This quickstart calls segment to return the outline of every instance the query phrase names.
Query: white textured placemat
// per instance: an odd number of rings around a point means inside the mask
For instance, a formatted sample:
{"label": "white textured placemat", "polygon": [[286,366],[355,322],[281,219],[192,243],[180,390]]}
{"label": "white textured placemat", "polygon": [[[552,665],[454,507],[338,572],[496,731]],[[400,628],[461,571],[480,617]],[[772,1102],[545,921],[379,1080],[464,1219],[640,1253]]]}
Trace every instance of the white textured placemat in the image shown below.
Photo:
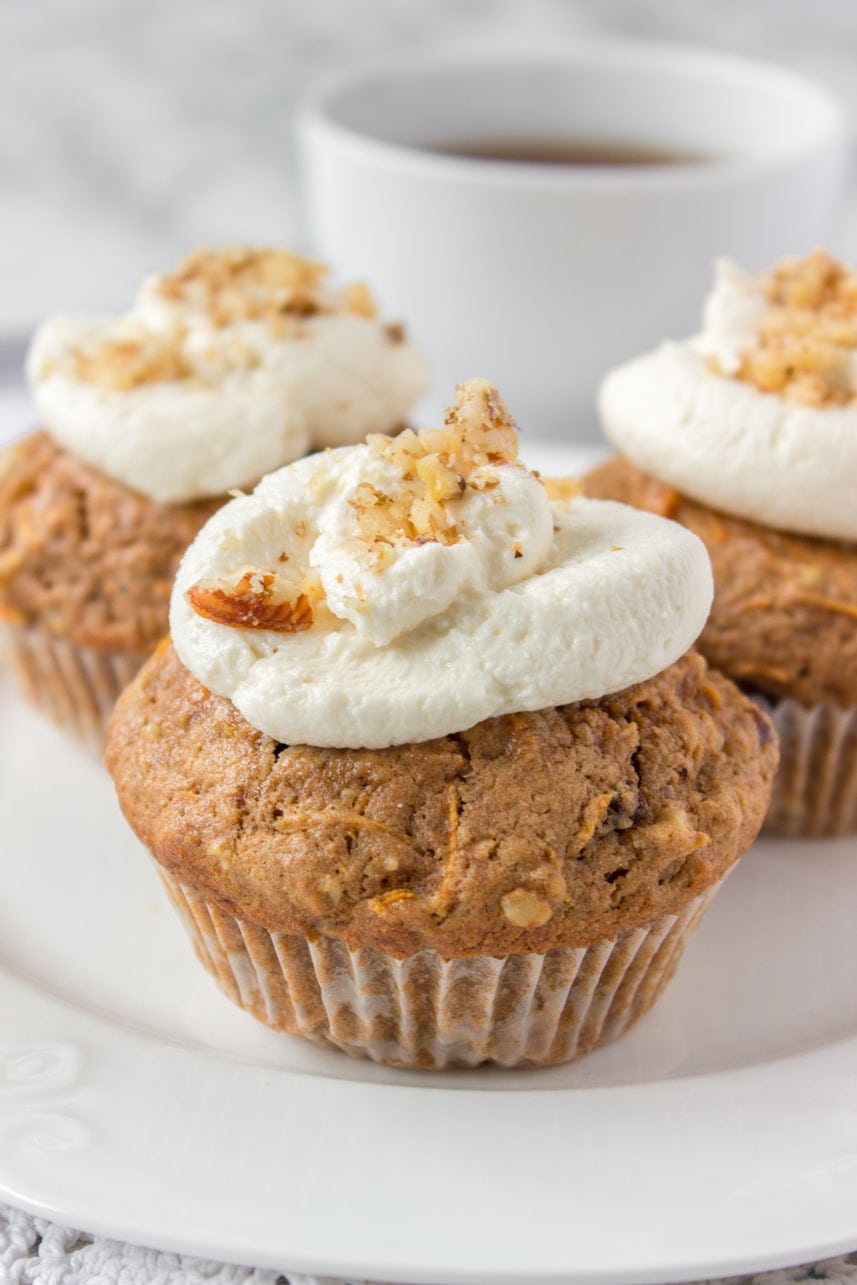
{"label": "white textured placemat", "polygon": [[[201,1285],[202,1281],[210,1285],[365,1285],[369,1283],[281,1272],[276,1270],[234,1266],[127,1244],[61,1227],[0,1203],[0,1285]],[[827,1281],[832,1285],[848,1285],[857,1281],[857,1253],[845,1257],[761,1274],[729,1278],[729,1285],[799,1285],[803,1282]],[[708,1280],[697,1285],[728,1285],[725,1281]]]}

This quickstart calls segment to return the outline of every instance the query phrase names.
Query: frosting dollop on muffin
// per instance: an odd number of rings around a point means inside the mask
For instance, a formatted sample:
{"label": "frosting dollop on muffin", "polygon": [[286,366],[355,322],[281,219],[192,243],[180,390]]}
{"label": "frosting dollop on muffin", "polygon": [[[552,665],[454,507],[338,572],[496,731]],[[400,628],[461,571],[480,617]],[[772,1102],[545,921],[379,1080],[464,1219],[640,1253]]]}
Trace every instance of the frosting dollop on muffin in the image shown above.
{"label": "frosting dollop on muffin", "polygon": [[726,260],[718,264],[716,285],[706,304],[702,332],[682,342],[666,342],[655,351],[615,368],[604,380],[599,395],[599,410],[606,437],[630,462],[692,498],[740,518],[782,530],[841,540],[857,540],[857,274],[818,250],[806,258],[786,260],[768,274],[748,274]]}
{"label": "frosting dollop on muffin", "polygon": [[195,252],[168,274],[156,274],[144,281],[129,312],[115,318],[54,317],[35,333],[28,359],[28,373],[39,410],[54,439],[79,459],[158,503],[177,503],[216,495],[256,481],[260,476],[315,447],[358,441],[372,428],[395,430],[426,386],[426,365],[399,325],[383,323],[367,288],[359,282],[335,291],[326,281],[326,267],[281,249],[235,247]]}
{"label": "frosting dollop on muffin", "polygon": [[703,544],[688,531],[653,515],[571,494],[575,487],[548,487],[519,461],[513,422],[499,394],[482,379],[464,384],[443,428],[372,437],[364,444],[307,458],[264,478],[252,495],[235,498],[208,522],[185,555],[172,593],[170,628],[181,661],[204,686],[229,699],[253,726],[284,744],[371,748],[430,740],[506,713],[540,709],[604,695],[648,679],[680,658],[702,629],[712,600],[710,565]]}

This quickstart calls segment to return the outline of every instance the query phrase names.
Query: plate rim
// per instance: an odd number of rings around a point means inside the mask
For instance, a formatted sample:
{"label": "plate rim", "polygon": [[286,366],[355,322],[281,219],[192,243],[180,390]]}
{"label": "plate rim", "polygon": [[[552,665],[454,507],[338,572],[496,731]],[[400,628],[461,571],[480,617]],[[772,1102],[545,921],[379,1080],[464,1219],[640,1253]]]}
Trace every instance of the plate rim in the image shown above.
{"label": "plate rim", "polygon": [[[276,1231],[261,1245],[241,1210],[222,1201],[218,1211],[209,1207],[209,1231],[184,1223],[179,1211],[165,1224],[162,1209],[143,1207],[115,1184],[115,1150],[85,1137],[93,1102],[99,1101],[111,1121],[130,1117],[146,1091],[170,1098],[176,1117],[193,1110],[193,1098],[243,1081],[270,1094],[276,1081],[296,1110],[307,1115],[338,1106],[341,1118],[328,1119],[329,1130],[349,1129],[355,1143],[354,1110],[381,1103],[406,1109],[394,1111],[397,1126],[435,1128],[453,1103],[458,1128],[464,1116],[477,1117],[475,1135],[490,1138],[497,1108],[532,1116],[542,1122],[559,1099],[603,1117],[621,1107],[647,1112],[651,1133],[680,1116],[684,1123],[683,1145],[694,1145],[691,1118],[701,1104],[721,1121],[731,1116],[742,1133],[749,1109],[758,1108],[774,1087],[782,1112],[794,1107],[807,1135],[806,1088],[823,1083],[826,1093],[815,1097],[824,1117],[851,1109],[857,1139],[857,1111],[853,1091],[857,1066],[857,1036],[745,1067],[640,1084],[602,1087],[499,1089],[481,1095],[471,1089],[344,1080],[217,1059],[209,1050],[184,1046],[79,1009],[20,976],[0,960],[0,995],[7,1031],[14,1030],[12,1053],[54,1048],[82,1052],[90,1077],[47,1094],[38,1086],[14,1085],[11,1096],[0,1091],[0,1138],[19,1140],[23,1130],[42,1130],[41,1146],[52,1174],[26,1175],[26,1165],[16,1164],[8,1146],[0,1150],[0,1198],[56,1222],[131,1243],[243,1265],[417,1285],[605,1285],[662,1285],[764,1270],[831,1257],[857,1246],[857,1218],[852,1211],[843,1224],[815,1236],[800,1229],[761,1243],[729,1223],[731,1247],[696,1255],[662,1253],[643,1261],[603,1253],[599,1261],[556,1258],[556,1246],[522,1263],[507,1262],[504,1248],[480,1247],[470,1262],[452,1262],[443,1252],[428,1259],[415,1250],[411,1258],[322,1245],[332,1226],[322,1214],[289,1246]],[[805,1182],[791,1194],[801,1200],[829,1167],[834,1180],[844,1152],[854,1152],[844,1138],[831,1154],[819,1138]],[[87,1205],[87,1181],[63,1188],[61,1179],[82,1177],[82,1158],[110,1194],[94,1217]],[[780,1202],[781,1188],[774,1182],[763,1214],[780,1226],[795,1227]],[[721,1216],[728,1216],[749,1175],[735,1167],[732,1192],[722,1191]],[[410,1198],[396,1210],[402,1240],[401,1218],[430,1196],[431,1181],[420,1194],[418,1176]],[[403,1230],[417,1247],[426,1229],[418,1216]],[[379,1206],[378,1243],[383,1243],[385,1209]],[[701,1176],[691,1165],[682,1180],[691,1185]],[[376,1121],[363,1117],[367,1143]],[[651,1215],[651,1208],[637,1208],[636,1221]],[[526,1194],[521,1186],[510,1194],[514,1202]],[[216,1231],[231,1219],[230,1235]],[[394,1146],[389,1161],[400,1158]],[[857,1163],[846,1174],[857,1176]]]}

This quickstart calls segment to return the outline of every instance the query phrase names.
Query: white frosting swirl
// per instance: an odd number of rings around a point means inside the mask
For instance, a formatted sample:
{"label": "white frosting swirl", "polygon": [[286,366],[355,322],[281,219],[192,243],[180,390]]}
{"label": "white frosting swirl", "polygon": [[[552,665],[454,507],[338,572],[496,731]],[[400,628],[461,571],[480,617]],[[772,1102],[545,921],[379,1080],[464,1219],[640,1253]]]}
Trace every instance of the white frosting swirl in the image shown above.
{"label": "white frosting swirl", "polygon": [[[416,348],[374,318],[339,309],[285,318],[276,332],[263,320],[241,320],[217,325],[193,299],[166,299],[157,292],[158,277],[143,283],[133,310],[119,318],[51,318],[36,331],[28,358],[28,373],[40,414],[51,435],[66,449],[99,470],[160,503],[183,502],[254,484],[259,477],[315,447],[358,441],[370,431],[389,432],[400,424],[426,385],[426,366]],[[186,372],[183,377],[149,379],[127,387],[110,387],[75,372],[74,354],[93,351],[103,343],[126,342],[155,352],[159,343],[172,345]]]}
{"label": "white frosting swirl", "polygon": [[[708,556],[698,538],[672,522],[616,504],[579,498],[551,504],[540,482],[518,464],[495,465],[496,485],[446,502],[459,534],[454,543],[404,544],[383,566],[368,568],[356,541],[355,491],[364,481],[388,490],[403,483],[396,464],[367,445],[304,459],[265,478],[251,496],[237,498],[215,513],[191,545],[179,569],[171,604],[171,633],[180,659],[203,684],[231,700],[252,725],[283,743],[372,748],[425,740],[464,729],[488,717],[597,697],[651,677],[683,655],[704,626],[713,593]],[[314,570],[326,592],[326,607],[303,633],[230,625],[199,615],[187,598],[193,586],[232,582],[279,569],[295,584]]]}
{"label": "white frosting swirl", "polygon": [[742,354],[755,343],[766,307],[765,292],[761,278],[745,271],[728,259],[718,259],[715,265],[715,285],[704,304],[703,329],[696,342],[697,349],[704,355],[715,359],[724,374],[733,375],[740,369]]}
{"label": "white frosting swirl", "polygon": [[690,497],[729,514],[775,528],[820,537],[857,540],[857,409],[854,405],[817,407],[802,405],[710,369],[707,360],[714,356],[724,372],[737,371],[741,353],[754,342],[765,304],[761,281],[727,263],[720,263],[716,288],[706,303],[704,332],[681,343],[671,342],[608,373],[599,390],[598,405],[604,434],[620,453],[637,466]]}

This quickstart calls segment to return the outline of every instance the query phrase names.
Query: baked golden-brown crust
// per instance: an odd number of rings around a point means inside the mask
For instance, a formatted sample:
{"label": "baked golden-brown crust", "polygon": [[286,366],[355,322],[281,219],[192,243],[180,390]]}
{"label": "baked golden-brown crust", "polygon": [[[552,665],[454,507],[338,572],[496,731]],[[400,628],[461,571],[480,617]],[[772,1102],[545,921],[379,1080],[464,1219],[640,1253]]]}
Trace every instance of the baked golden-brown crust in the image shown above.
{"label": "baked golden-brown crust", "polygon": [[100,650],[144,653],[152,649],[167,631],[170,588],[181,555],[209,515],[223,502],[217,499],[178,505],[159,505],[93,469],[60,448],[46,432],[37,432],[11,447],[0,458],[0,618],[21,626],[35,625],[55,636]]}
{"label": "baked golden-brown crust", "polygon": [[711,616],[696,645],[709,662],[740,683],[776,698],[791,697],[807,706],[827,701],[847,708],[857,704],[857,548],[853,544],[786,533],[717,512],[669,488],[618,455],[591,472],[584,480],[586,495],[616,500],[669,517],[692,529],[705,542],[712,562],[716,591]]}
{"label": "baked golden-brown crust", "polygon": [[771,724],[736,688],[692,652],[652,680],[602,700],[488,720],[467,731],[428,742],[372,751],[284,747],[251,727],[229,702],[200,686],[166,643],[145,665],[113,711],[106,758],[125,814],[138,836],[173,876],[228,912],[272,931],[324,935],[403,957],[427,945],[447,957],[543,951],[559,945],[582,946],[679,909],[718,880],[754,839],[766,810],[777,754]]}

